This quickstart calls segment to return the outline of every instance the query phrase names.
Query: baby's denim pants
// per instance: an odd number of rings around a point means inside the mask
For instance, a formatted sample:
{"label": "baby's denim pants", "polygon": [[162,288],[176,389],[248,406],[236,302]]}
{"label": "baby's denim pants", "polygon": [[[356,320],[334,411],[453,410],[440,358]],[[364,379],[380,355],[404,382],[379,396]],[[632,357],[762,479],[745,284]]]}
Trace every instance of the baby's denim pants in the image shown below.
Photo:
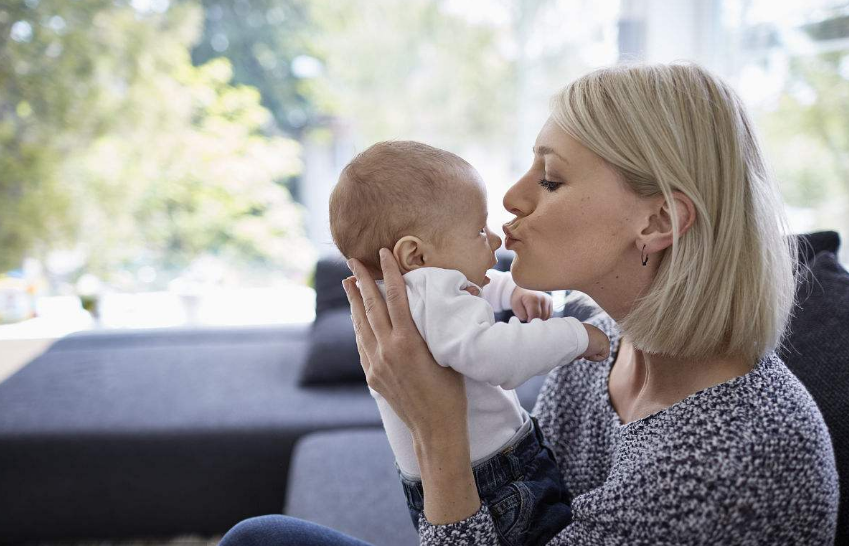
{"label": "baby's denim pants", "polygon": [[[544,439],[536,419],[532,416],[524,434],[520,434],[498,452],[483,460],[473,463],[473,472],[481,502],[488,506],[502,544],[506,546],[542,546],[572,521],[572,512],[570,507],[571,495],[567,492],[551,449]],[[400,476],[412,520],[418,531],[419,517],[424,508],[422,480],[405,475],[395,463]]]}

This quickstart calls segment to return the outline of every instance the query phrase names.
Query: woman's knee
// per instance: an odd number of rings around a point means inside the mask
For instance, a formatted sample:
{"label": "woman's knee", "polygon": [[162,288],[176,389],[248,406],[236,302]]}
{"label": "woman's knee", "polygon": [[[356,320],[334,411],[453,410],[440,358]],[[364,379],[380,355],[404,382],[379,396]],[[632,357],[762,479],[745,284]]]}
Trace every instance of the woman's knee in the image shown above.
{"label": "woman's knee", "polygon": [[365,542],[327,527],[314,523],[289,516],[281,515],[266,515],[246,519],[236,525],[225,534],[218,546],[326,546],[330,545],[343,546],[371,546]]}
{"label": "woman's knee", "polygon": [[218,546],[262,546],[281,543],[277,541],[288,533],[284,530],[289,527],[288,517],[280,515],[266,515],[249,518],[240,522],[229,530],[223,537]]}

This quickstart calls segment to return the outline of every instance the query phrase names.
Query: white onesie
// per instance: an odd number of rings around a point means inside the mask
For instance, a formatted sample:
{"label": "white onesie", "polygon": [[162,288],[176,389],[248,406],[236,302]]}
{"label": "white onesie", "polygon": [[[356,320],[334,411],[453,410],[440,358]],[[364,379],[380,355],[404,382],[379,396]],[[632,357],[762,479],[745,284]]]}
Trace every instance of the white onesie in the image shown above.
{"label": "white onesie", "polygon": [[[476,286],[459,271],[432,267],[424,267],[409,272],[404,275],[412,318],[435,359],[440,365],[452,368],[464,375],[468,405],[467,417],[472,462],[486,458],[511,440],[529,418],[513,389],[534,376],[546,374],[560,365],[573,361],[586,351],[589,339],[585,327],[574,317],[554,318],[544,321],[538,318],[524,324],[515,316],[507,323],[495,321],[494,312],[510,309],[510,301],[515,285],[509,273],[493,270],[487,272],[490,282],[481,289],[480,298],[462,290],[469,286]],[[401,471],[409,476],[421,477],[408,428],[379,393],[369,388],[377,403],[392,450]],[[385,298],[385,288],[382,281],[377,281],[378,287]]]}

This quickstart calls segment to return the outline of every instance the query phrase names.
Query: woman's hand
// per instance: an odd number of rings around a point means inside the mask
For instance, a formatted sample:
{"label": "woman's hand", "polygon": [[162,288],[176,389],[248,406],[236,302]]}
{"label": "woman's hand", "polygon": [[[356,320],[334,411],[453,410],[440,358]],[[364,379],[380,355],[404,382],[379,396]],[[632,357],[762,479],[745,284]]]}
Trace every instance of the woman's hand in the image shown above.
{"label": "woman's hand", "polygon": [[435,362],[411,317],[405,284],[396,261],[388,249],[380,249],[380,258],[386,292],[385,302],[367,270],[357,260],[349,260],[349,265],[360,285],[359,290],[353,278],[346,279],[343,284],[350,303],[359,354],[368,384],[385,398],[393,409],[410,429],[425,491],[424,512],[426,519],[433,524],[445,524],[460,521],[476,513],[480,508],[480,501],[470,463],[470,452],[467,424],[467,403],[463,376],[452,369],[443,367]]}
{"label": "woman's hand", "polygon": [[369,386],[382,395],[408,427],[415,438],[433,433],[446,434],[445,428],[453,426],[458,429],[466,427],[466,399],[463,376],[452,369],[440,366],[433,358],[411,317],[405,284],[394,256],[384,248],[380,252],[386,294],[385,302],[366,268],[356,260],[349,260],[348,264],[360,285],[359,290],[353,277],[346,279],[343,284],[350,303],[357,344],[362,366]]}

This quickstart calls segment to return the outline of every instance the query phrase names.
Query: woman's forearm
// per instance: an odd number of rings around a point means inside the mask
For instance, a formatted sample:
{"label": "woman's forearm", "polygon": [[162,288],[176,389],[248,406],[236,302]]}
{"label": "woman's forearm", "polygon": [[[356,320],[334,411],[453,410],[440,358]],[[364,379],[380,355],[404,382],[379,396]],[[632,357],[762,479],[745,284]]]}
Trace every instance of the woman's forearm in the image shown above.
{"label": "woman's forearm", "polygon": [[431,524],[440,525],[461,521],[475,514],[480,509],[480,501],[471,467],[468,434],[466,430],[453,431],[443,430],[434,434],[418,437],[414,441],[414,447],[422,475],[422,484],[424,492],[424,515]]}

